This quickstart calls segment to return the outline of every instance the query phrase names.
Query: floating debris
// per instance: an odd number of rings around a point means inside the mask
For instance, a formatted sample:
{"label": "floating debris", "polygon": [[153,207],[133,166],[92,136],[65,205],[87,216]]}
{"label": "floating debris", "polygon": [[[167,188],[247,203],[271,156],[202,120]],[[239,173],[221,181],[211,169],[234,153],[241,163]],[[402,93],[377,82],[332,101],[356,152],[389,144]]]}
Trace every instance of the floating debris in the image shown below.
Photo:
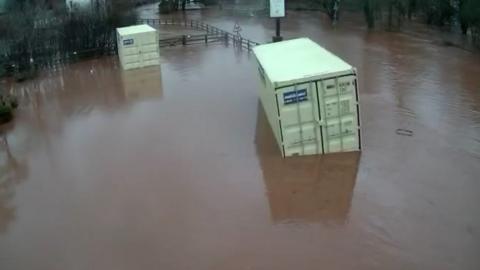
{"label": "floating debris", "polygon": [[409,137],[413,136],[413,131],[406,129],[400,129],[402,128],[396,130],[396,134],[404,136],[411,136]]}

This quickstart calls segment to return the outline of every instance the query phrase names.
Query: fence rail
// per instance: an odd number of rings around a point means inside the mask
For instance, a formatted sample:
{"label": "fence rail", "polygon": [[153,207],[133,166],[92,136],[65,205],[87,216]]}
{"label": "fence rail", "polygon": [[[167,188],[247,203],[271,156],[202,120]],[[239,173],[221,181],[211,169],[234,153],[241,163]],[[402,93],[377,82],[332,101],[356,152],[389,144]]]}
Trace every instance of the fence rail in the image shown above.
{"label": "fence rail", "polygon": [[225,42],[226,38],[224,36],[217,34],[199,34],[197,35],[184,35],[176,37],[168,38],[164,39],[160,39],[159,44],[160,47],[166,47],[180,45],[198,44],[202,43],[209,44],[207,43],[221,42]]}
{"label": "fence rail", "polygon": [[[203,35],[205,43],[209,42],[211,37],[213,42],[224,40],[227,44],[231,42],[235,46],[239,48],[244,49],[250,52],[255,46],[260,45],[260,43],[256,42],[250,40],[223,30],[214,26],[205,23],[201,21],[195,20],[182,20],[171,18],[164,19],[139,19],[137,23],[143,24],[147,24],[153,27],[164,25],[175,25],[193,29],[198,30],[204,31],[208,34]],[[188,42],[188,35],[178,37],[160,40],[161,47],[162,44],[185,45],[192,44]],[[181,42],[185,40],[187,37],[187,42]]]}

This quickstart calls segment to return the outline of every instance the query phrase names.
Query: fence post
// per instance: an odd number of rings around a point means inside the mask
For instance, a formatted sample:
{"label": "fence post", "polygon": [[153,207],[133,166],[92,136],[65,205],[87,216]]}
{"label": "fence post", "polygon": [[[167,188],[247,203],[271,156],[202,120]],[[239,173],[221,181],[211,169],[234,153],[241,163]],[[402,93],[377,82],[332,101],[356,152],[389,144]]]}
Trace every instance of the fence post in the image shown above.
{"label": "fence post", "polygon": [[187,40],[186,35],[183,35],[182,38],[182,45],[184,45],[185,47],[186,43],[186,38]]}
{"label": "fence post", "polygon": [[250,41],[248,41],[247,44],[247,50],[249,53],[250,49]]}
{"label": "fence post", "polygon": [[208,44],[208,34],[206,34],[205,37],[205,43]]}
{"label": "fence post", "polygon": [[229,40],[228,33],[226,33],[224,34],[225,42],[228,46]]}

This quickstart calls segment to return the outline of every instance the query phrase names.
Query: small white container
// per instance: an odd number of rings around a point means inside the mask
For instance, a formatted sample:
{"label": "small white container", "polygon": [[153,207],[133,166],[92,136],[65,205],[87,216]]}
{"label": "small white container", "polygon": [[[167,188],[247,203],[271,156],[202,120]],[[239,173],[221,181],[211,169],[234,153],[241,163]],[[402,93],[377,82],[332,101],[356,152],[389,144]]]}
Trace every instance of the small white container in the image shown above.
{"label": "small white container", "polygon": [[117,28],[117,41],[119,58],[123,69],[126,70],[151,66],[160,65],[159,39],[157,30],[148,25],[144,24],[145,25],[138,25],[120,28]]}
{"label": "small white container", "polygon": [[253,50],[258,61],[258,68],[261,81],[260,99],[283,156],[305,155],[341,152],[357,151],[361,149],[359,108],[358,97],[358,87],[356,69],[306,37],[286,41],[257,46]]}

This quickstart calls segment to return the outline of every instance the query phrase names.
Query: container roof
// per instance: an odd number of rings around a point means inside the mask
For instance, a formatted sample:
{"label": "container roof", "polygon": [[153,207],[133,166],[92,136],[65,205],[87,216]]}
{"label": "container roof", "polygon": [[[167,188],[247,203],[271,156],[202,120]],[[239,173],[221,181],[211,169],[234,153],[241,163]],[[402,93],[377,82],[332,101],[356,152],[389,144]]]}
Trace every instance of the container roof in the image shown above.
{"label": "container roof", "polygon": [[122,36],[148,32],[155,32],[156,30],[156,29],[146,24],[141,24],[143,25],[137,25],[119,28],[117,28],[117,32]]}
{"label": "container roof", "polygon": [[352,70],[353,67],[332,53],[323,48],[308,38],[301,38],[291,40],[257,46],[253,49],[256,56],[268,77],[273,82],[287,82],[304,78],[324,75]]}

